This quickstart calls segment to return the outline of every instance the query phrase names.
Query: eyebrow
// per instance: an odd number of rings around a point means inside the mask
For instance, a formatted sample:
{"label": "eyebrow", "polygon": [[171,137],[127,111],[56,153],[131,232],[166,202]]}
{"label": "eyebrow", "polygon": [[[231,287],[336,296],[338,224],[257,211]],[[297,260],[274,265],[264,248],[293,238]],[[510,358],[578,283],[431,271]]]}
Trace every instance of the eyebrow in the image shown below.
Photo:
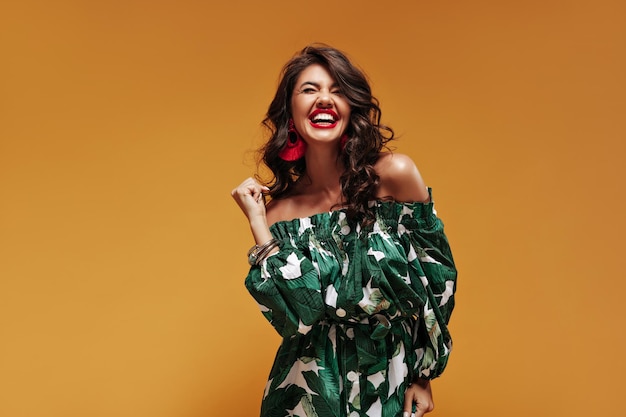
{"label": "eyebrow", "polygon": [[[319,89],[320,88],[320,84],[312,81],[304,81],[299,87],[299,88],[303,88],[304,86],[309,85],[313,86]],[[337,88],[340,86],[336,83],[331,84],[331,88]]]}

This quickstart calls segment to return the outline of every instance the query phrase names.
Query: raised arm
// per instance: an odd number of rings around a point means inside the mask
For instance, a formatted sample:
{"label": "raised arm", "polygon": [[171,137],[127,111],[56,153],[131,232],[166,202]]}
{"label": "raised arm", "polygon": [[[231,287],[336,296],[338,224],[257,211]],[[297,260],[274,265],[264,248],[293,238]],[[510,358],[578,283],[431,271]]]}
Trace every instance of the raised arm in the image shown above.
{"label": "raised arm", "polygon": [[[261,184],[253,178],[250,177],[243,181],[239,186],[232,190],[231,195],[249,221],[250,228],[254,238],[256,245],[262,245],[272,239],[272,236],[268,226],[265,206],[263,196],[263,192],[270,190]],[[273,249],[272,253],[276,251],[278,249]]]}
{"label": "raised arm", "polygon": [[251,230],[257,246],[262,248],[270,241],[281,243],[267,252],[262,252],[258,262],[253,262],[245,282],[246,287],[258,303],[264,315],[283,338],[307,333],[313,324],[323,317],[325,310],[318,273],[309,259],[284,236],[273,236],[268,225],[267,214],[262,194],[267,188],[252,178],[248,178],[233,190],[231,194],[249,221]]}

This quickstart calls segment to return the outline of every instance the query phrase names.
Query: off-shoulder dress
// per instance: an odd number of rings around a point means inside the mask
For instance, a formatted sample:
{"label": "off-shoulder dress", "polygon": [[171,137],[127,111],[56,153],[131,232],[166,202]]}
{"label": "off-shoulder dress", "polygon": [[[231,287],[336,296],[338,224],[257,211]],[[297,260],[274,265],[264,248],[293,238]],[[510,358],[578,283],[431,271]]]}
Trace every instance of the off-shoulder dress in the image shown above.
{"label": "off-shoulder dress", "polygon": [[261,417],[295,416],[304,417],[394,417],[402,415],[404,390],[416,378],[432,379],[439,376],[446,365],[453,344],[447,327],[454,305],[457,273],[442,221],[438,218],[431,199],[429,203],[405,203],[390,201],[371,201],[376,219],[370,226],[350,223],[343,209],[276,223],[270,227],[271,234],[280,241],[280,250],[249,270],[245,285],[260,307],[262,312],[282,338],[263,396]]}

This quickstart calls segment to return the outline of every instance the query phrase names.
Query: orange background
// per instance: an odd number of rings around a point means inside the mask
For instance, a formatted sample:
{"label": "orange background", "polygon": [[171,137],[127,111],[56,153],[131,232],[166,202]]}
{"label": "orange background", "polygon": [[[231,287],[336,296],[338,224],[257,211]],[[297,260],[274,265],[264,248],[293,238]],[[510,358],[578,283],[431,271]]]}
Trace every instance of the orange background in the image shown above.
{"label": "orange background", "polygon": [[446,223],[460,272],[457,306],[451,325],[456,347],[445,375],[433,383],[437,408],[432,416],[622,416],[626,343],[623,323],[625,206],[626,12],[623,1],[346,1],[316,3],[300,1],[94,1],[62,0],[55,2],[7,1],[0,6],[0,415],[8,417],[172,417],[257,416],[263,387],[279,340],[243,287],[246,251],[252,243],[244,218],[229,196],[230,190],[255,170],[252,151],[263,139],[259,124],[270,101],[281,65],[305,44],[320,40],[345,50],[368,74],[383,109],[383,118],[401,137],[395,150],[412,155],[434,193],[439,213]]}

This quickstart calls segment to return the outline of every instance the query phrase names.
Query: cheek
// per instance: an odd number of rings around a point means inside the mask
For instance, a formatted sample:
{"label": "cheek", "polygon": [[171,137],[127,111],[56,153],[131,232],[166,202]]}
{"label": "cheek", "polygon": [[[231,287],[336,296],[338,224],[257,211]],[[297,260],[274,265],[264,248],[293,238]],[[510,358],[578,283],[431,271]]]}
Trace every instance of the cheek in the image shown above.
{"label": "cheek", "polygon": [[339,103],[337,103],[338,110],[339,110],[344,118],[348,119],[350,116],[351,112],[351,108],[348,102],[343,100]]}
{"label": "cheek", "polygon": [[308,103],[304,100],[300,99],[296,99],[291,101],[291,112],[293,115],[297,115],[308,114]]}
{"label": "cheek", "polygon": [[351,115],[351,108],[350,106],[346,104],[346,105],[342,111],[342,115],[344,119],[349,120]]}

